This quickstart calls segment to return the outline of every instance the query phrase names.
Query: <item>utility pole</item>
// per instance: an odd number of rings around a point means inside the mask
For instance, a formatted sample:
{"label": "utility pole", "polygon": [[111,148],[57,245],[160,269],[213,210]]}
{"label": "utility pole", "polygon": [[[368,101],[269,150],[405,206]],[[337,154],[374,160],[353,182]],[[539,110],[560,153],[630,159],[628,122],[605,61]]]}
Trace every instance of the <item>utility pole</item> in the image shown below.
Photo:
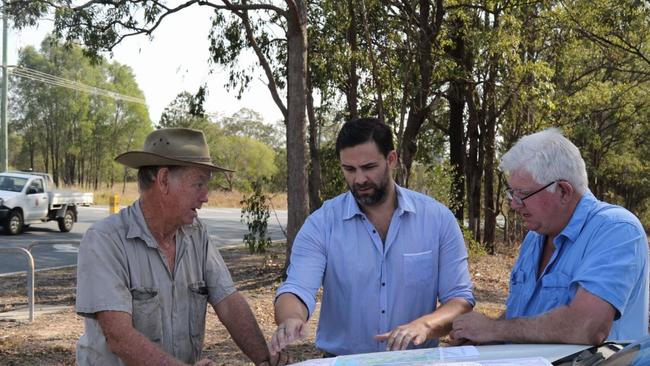
{"label": "utility pole", "polygon": [[8,31],[7,14],[5,10],[5,1],[3,0],[3,6],[2,23],[3,33],[2,37],[3,41],[2,66],[2,94],[0,106],[0,117],[1,121],[0,136],[0,171],[8,171],[8,120],[7,116],[8,92],[8,75],[7,56]]}

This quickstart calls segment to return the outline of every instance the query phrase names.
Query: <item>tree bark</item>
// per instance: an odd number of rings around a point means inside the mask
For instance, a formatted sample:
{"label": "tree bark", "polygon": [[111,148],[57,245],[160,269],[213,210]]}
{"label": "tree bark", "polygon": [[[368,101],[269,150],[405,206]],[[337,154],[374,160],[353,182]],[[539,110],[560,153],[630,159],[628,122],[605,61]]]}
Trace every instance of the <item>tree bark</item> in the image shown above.
{"label": "tree bark", "polygon": [[320,159],[319,126],[314,110],[313,89],[310,74],[307,72],[307,113],[309,124],[309,143],[310,167],[308,180],[309,200],[309,211],[312,212],[319,208],[322,204],[321,195],[321,166]]}
{"label": "tree bark", "polygon": [[[429,115],[430,107],[429,100],[432,87],[431,87],[433,63],[432,56],[432,49],[436,36],[439,31],[444,12],[442,0],[436,0],[435,9],[431,9],[431,3],[427,0],[420,0],[419,5],[420,12],[419,16],[418,43],[418,72],[415,78],[416,89],[410,104],[409,114],[399,147],[399,168],[396,175],[396,183],[408,188],[410,171],[417,149],[417,143],[416,139],[422,125]],[[432,11],[434,16],[432,21]]]}
{"label": "tree bark", "polygon": [[302,0],[287,0],[288,9],[287,24],[287,108],[288,112],[287,125],[287,166],[289,171],[287,185],[288,189],[287,196],[288,210],[286,258],[285,262],[284,277],[289,264],[292,246],[294,240],[308,213],[307,179],[305,145],[306,138],[305,127],[307,52],[307,4]]}
{"label": "tree bark", "polygon": [[451,81],[448,95],[449,105],[449,125],[450,161],[453,171],[450,196],[451,202],[451,208],[457,220],[464,221],[465,184],[465,161],[464,112],[466,100],[466,83],[463,78],[462,75],[466,65],[465,56],[466,55],[464,38],[461,32],[462,28],[462,24],[460,20],[455,20],[455,31],[453,37],[453,46],[449,51],[450,56],[455,62],[460,75],[455,76]]}

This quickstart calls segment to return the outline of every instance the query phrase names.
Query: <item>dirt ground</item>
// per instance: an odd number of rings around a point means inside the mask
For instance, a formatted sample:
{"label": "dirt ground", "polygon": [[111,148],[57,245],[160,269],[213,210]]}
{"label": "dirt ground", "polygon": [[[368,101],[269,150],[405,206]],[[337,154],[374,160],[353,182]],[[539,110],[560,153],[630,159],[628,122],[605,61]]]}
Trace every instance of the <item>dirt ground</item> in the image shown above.
{"label": "dirt ground", "polygon": [[[83,331],[83,320],[70,309],[55,314],[39,315],[34,322],[0,321],[0,365],[74,365],[76,341]],[[283,247],[273,247],[266,255],[249,255],[243,247],[221,251],[240,290],[248,299],[251,307],[265,335],[269,339],[275,329],[272,302],[284,260]],[[509,271],[514,261],[515,252],[511,255],[482,256],[470,259],[470,270],[474,283],[478,310],[491,315],[497,315],[503,310],[508,286]],[[53,271],[37,272],[36,277],[36,304],[74,305],[75,269],[64,269]],[[251,363],[239,350],[212,311],[208,311],[205,344],[203,355],[222,365],[246,365]],[[26,305],[25,276],[0,278],[0,313]],[[313,344],[318,316],[317,312],[310,321],[310,336],[306,341],[289,347],[289,352],[294,362],[321,356]]]}

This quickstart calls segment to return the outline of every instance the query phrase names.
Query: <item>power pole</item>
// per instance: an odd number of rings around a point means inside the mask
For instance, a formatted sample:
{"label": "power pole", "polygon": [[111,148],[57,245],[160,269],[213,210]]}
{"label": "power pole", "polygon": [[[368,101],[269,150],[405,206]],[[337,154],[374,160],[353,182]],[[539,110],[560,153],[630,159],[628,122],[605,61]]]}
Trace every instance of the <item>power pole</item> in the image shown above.
{"label": "power pole", "polygon": [[2,35],[3,42],[2,65],[2,94],[0,106],[0,117],[1,121],[0,136],[0,171],[8,171],[8,120],[7,116],[8,92],[8,76],[7,55],[8,31],[7,14],[4,10],[5,1],[3,0],[3,10],[2,19],[3,37]]}

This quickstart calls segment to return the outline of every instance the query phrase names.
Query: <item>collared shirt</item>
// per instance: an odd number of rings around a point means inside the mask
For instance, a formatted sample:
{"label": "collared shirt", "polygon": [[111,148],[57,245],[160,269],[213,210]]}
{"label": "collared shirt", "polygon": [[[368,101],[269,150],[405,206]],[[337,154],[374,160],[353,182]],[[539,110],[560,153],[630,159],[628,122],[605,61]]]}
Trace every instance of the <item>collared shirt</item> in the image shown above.
{"label": "collared shirt", "polygon": [[236,290],[231,277],[215,245],[211,244],[205,228],[199,220],[178,230],[176,234],[176,252],[174,272],[170,273],[163,254],[149,230],[142,213],[138,202],[93,225],[85,234],[81,243],[78,259],[76,311],[85,318],[85,331],[77,345],[77,361],[79,365],[124,365],[108,347],[100,326],[94,314],[101,311],[119,311],[131,314],[135,328],[168,353],[185,362],[193,363],[200,358],[205,328],[205,318],[207,303],[216,304]]}
{"label": "collared shirt", "polygon": [[597,200],[591,192],[586,192],[579,202],[568,224],[554,240],[555,250],[547,266],[538,280],[537,274],[546,236],[530,231],[525,238],[511,275],[509,296],[506,303],[506,318],[538,316],[560,306],[567,305],[572,301],[580,287],[606,301],[614,307],[616,314],[608,340],[630,340],[637,339],[647,334],[648,324],[648,246],[647,237],[638,219],[631,213],[623,208]]}
{"label": "collared shirt", "polygon": [[[379,234],[357,204],[352,194],[348,192],[328,201],[308,218],[294,241],[287,280],[278,290],[276,296],[287,292],[295,294],[306,304],[310,315],[314,312],[317,291],[323,286],[322,302],[316,344],[322,350],[337,355],[366,352],[384,351],[386,343],[374,341],[373,336],[387,332],[435,310],[438,301],[444,303],[453,298],[460,298],[474,304],[467,264],[467,255],[462,234],[453,214],[440,203],[422,194],[396,186],[397,202],[384,244]],[[419,347],[431,347],[437,345],[437,340],[429,340]]]}

